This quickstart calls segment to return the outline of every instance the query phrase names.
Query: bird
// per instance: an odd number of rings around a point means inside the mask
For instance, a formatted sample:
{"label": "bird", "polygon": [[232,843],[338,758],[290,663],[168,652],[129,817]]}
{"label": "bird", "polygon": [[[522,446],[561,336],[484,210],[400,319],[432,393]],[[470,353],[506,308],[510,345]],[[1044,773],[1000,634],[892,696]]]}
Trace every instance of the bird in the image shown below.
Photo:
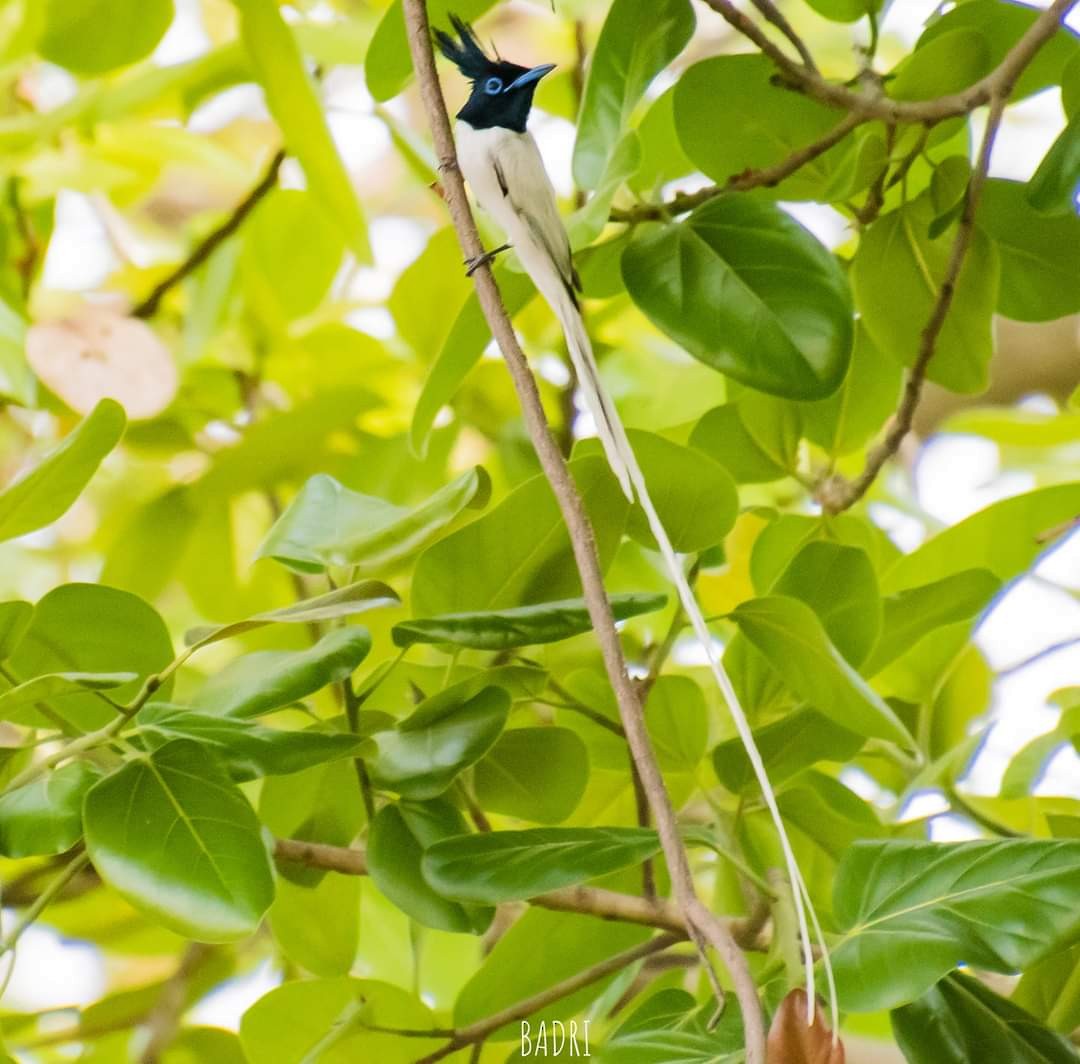
{"label": "bird", "polygon": [[581,285],[573,263],[570,241],[557,206],[556,194],[537,145],[527,126],[536,87],[555,65],[521,66],[486,53],[469,24],[454,14],[448,14],[454,34],[435,28],[434,36],[437,49],[471,82],[471,94],[456,116],[455,137],[459,167],[479,206],[502,228],[508,242],[465,263],[470,274],[512,246],[528,276],[554,312],[562,328],[585,407],[591,415],[608,462],[626,497],[644,512],[682,606],[709,663],[710,669],[725,699],[776,826],[791,883],[803,948],[809,1001],[815,1001],[813,959],[808,919],[822,948],[832,1002],[835,1010],[835,990],[822,933],[750,726],[664,524],[650,496],[648,486],[616,408],[601,379],[581,309]]}

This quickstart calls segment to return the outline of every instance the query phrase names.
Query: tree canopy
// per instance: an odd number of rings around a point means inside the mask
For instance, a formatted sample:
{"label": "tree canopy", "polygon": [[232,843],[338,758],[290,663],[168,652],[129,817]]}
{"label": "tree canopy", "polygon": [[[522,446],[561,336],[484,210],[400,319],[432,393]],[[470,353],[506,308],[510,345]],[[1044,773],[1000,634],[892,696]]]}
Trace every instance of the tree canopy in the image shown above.
{"label": "tree canopy", "polygon": [[[1061,686],[1039,707],[1001,694],[1034,657],[994,658],[981,629],[1005,615],[1028,647],[1009,589],[1038,585],[1046,609],[1032,654],[1069,653],[1079,515],[1080,47],[1070,4],[976,0],[940,5],[918,26],[889,0],[678,0],[536,3],[477,0],[5,0],[0,13],[0,707],[1,1059],[24,1062],[276,1064],[519,1061],[574,1035],[606,1064],[1075,1061],[1080,1019],[1080,789],[1059,786],[1080,744],[1080,686]],[[511,252],[468,277],[462,260],[502,237],[464,202],[445,123],[467,91],[457,70],[433,64],[430,35],[455,12],[515,63],[560,65],[538,88],[532,125],[559,188],[602,373],[748,717],[820,927],[802,942],[789,878],[763,790],[663,568],[641,504],[626,500],[577,402],[562,333]],[[926,501],[926,478],[958,494],[963,473],[933,455],[957,439],[991,457],[995,483],[942,514]],[[44,940],[85,943],[97,965],[83,987],[42,961]],[[1039,157],[1004,159],[1021,119],[1039,115]],[[808,1002],[801,950],[814,946],[817,1003]]]}

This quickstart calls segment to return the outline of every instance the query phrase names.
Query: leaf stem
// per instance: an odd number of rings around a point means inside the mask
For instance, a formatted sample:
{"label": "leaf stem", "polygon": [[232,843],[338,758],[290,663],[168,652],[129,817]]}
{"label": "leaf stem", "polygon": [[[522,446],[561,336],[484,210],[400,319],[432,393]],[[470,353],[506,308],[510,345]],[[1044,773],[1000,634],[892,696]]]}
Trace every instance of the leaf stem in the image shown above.
{"label": "leaf stem", "polygon": [[81,871],[89,864],[90,857],[83,851],[71,861],[66,867],[33,902],[8,934],[0,942],[0,957],[14,949],[19,939],[28,927],[32,925],[46,908]]}

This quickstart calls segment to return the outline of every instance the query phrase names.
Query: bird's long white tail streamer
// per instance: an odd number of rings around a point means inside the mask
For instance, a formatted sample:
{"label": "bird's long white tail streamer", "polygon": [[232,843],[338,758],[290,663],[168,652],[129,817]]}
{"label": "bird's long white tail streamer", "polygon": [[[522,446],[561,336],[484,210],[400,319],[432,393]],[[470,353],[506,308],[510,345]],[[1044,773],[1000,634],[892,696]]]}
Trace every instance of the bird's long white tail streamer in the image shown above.
{"label": "bird's long white tail streamer", "polygon": [[643,474],[616,409],[601,382],[593,350],[580,312],[567,293],[551,293],[547,298],[561,323],[585,405],[593,418],[609,464],[631,502],[636,498],[642,507],[680,601],[708,661],[709,667],[724,697],[778,833],[792,889],[806,975],[809,1020],[813,1022],[816,1001],[813,950],[808,918],[820,947],[828,989],[834,1033],[838,1028],[838,1011],[834,977],[822,929],[792,847],[768,775],[741,703],[713,642],[704,617],[662,521],[654,506]]}

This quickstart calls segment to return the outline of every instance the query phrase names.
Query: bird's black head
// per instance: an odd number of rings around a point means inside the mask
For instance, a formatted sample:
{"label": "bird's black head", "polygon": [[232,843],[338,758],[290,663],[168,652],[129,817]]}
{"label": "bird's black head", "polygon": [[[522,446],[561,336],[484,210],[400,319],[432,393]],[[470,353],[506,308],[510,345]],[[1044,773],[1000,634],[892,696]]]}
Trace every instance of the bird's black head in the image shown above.
{"label": "bird's black head", "polygon": [[506,61],[490,58],[483,50],[469,25],[455,15],[449,17],[459,39],[441,30],[435,30],[436,43],[443,55],[457,66],[461,73],[472,82],[472,92],[464,107],[459,111],[457,117],[477,129],[500,127],[524,133],[536,85],[554,66],[549,64],[529,69]]}

